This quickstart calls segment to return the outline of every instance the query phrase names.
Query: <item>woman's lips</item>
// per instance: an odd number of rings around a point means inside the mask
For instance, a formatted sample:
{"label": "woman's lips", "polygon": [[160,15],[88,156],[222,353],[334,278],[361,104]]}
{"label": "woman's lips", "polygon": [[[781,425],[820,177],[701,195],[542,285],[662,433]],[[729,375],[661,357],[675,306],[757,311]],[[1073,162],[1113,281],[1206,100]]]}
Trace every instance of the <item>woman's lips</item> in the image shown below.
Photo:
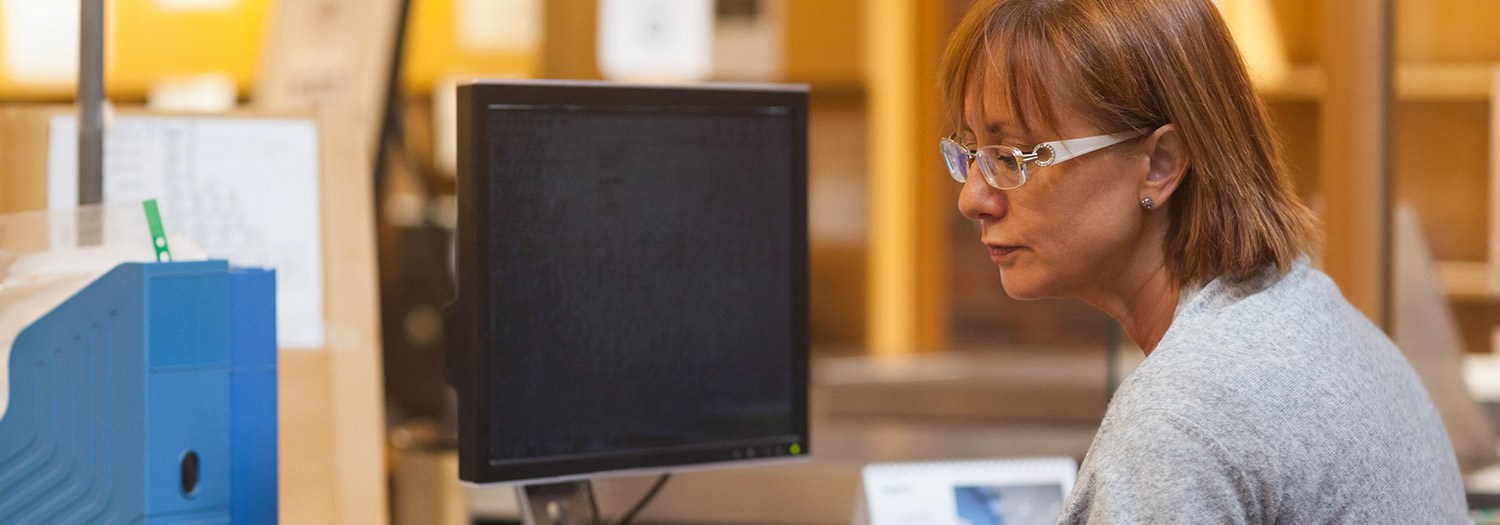
{"label": "woman's lips", "polygon": [[998,264],[1000,262],[1007,256],[1019,249],[1019,246],[1001,245],[988,245],[992,261]]}

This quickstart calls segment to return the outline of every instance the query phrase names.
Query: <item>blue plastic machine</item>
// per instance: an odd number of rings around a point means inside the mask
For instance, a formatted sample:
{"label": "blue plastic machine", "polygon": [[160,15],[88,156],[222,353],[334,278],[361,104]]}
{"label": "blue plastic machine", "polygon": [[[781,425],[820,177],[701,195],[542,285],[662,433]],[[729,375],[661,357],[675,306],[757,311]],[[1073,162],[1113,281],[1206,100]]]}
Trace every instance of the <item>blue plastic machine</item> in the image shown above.
{"label": "blue plastic machine", "polygon": [[171,263],[132,263],[119,265],[18,334],[9,360],[9,406],[0,422],[0,523],[274,523],[277,518],[277,403],[274,271],[233,268],[223,261]]}

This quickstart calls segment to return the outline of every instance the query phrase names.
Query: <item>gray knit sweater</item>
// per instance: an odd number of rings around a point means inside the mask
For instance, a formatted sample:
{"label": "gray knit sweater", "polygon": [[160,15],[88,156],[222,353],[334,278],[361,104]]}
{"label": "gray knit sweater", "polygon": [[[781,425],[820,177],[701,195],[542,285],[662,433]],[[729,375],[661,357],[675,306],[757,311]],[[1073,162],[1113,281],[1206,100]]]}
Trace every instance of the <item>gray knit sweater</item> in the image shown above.
{"label": "gray knit sweater", "polygon": [[1118,389],[1084,462],[1058,523],[1259,523],[1274,524],[1369,523],[1467,523],[1463,485],[1447,433],[1422,383],[1393,343],[1343,298],[1333,281],[1301,260],[1283,277],[1270,273],[1246,293],[1217,281],[1182,294],[1172,324],[1158,346]]}

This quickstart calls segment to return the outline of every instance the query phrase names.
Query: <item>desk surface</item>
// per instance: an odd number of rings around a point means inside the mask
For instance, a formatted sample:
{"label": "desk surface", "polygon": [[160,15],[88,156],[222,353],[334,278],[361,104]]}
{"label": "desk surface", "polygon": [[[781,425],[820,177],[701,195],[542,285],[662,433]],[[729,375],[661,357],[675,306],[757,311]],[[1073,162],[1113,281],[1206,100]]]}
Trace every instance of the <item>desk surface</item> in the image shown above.
{"label": "desk surface", "polygon": [[[1069,456],[1080,460],[1089,447],[1105,403],[1105,355],[1102,349],[1064,349],[1056,351],[970,354],[958,353],[917,356],[890,361],[842,358],[815,363],[811,413],[812,460],[801,463],[683,473],[675,476],[639,517],[644,523],[849,524],[860,486],[861,469],[868,463],[1044,456]],[[611,519],[634,503],[655,479],[650,477],[601,479],[593,483],[602,515]],[[515,519],[516,499],[512,488],[468,488],[469,507],[476,518]]]}
{"label": "desk surface", "polygon": [[[1043,456],[1083,457],[1097,427],[1087,423],[987,423],[856,420],[837,418],[820,418],[813,420],[814,459],[803,463],[676,474],[639,518],[646,522],[791,524],[848,524],[860,485],[860,472],[864,465],[875,462],[924,461],[978,458]],[[630,506],[649,486],[653,477],[601,479],[593,483],[602,514],[611,518]],[[470,488],[470,509],[477,518],[515,518],[517,500],[511,488]]]}

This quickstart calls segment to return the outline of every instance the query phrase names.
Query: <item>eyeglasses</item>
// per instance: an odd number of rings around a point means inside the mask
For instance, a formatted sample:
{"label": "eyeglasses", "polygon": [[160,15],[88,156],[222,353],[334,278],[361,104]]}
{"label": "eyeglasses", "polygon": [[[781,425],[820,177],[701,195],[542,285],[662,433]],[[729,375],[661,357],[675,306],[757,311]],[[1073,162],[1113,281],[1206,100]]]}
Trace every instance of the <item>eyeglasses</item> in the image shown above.
{"label": "eyeglasses", "polygon": [[984,179],[992,187],[1002,190],[1014,189],[1026,183],[1028,176],[1027,164],[1033,163],[1038,167],[1046,167],[1144,135],[1145,131],[1131,131],[1119,133],[1039,143],[1028,153],[1017,147],[1006,145],[992,145],[971,149],[950,138],[940,140],[940,147],[946,165],[953,179],[961,183],[966,182],[971,162],[977,162]]}

